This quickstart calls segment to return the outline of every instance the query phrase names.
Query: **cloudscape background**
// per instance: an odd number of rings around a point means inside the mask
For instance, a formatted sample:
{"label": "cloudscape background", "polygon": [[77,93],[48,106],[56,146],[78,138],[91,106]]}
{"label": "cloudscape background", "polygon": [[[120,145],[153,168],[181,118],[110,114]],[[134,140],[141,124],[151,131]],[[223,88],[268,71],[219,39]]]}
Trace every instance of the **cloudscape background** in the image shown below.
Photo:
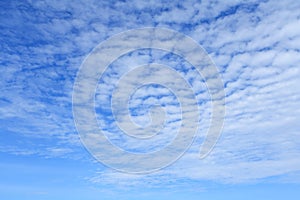
{"label": "cloudscape background", "polygon": [[[1,0],[0,5],[0,43],[1,47],[0,62],[0,199],[7,199],[206,199],[298,199],[300,188],[300,7],[300,1],[285,0],[241,1],[234,0],[226,1],[96,1],[91,0],[59,1]],[[209,156],[202,160],[198,159],[198,152],[209,116],[205,102],[208,93],[198,93],[202,101],[203,130],[185,155],[172,165],[154,173],[139,175],[121,173],[108,168],[93,159],[81,143],[73,121],[72,110],[72,91],[77,72],[83,60],[96,45],[113,35],[131,29],[145,27],[159,27],[172,29],[188,35],[203,46],[220,71],[224,82],[226,97],[226,115],[222,135],[216,146]],[[169,121],[175,122],[178,103],[174,100],[174,96],[161,88],[142,88],[131,103],[132,111],[136,112],[135,122],[140,123],[148,122],[139,103],[142,97],[145,101],[144,106],[158,101],[164,105],[170,105],[174,115]],[[169,65],[179,61],[184,67],[189,65],[173,55],[166,56],[165,52],[151,51],[146,49],[125,56],[112,64],[116,67],[125,64],[147,64],[155,61]],[[116,78],[113,66],[102,81],[109,85],[99,84],[96,96],[97,103],[96,107],[98,120],[108,129],[114,129],[106,112],[107,104],[98,103],[109,99],[109,95]],[[108,133],[113,143],[125,149],[142,152],[150,149],[158,149],[170,141],[160,140],[154,143],[142,145],[136,141],[128,141],[120,136]],[[200,81],[194,84],[201,91],[204,87]],[[192,81],[198,78],[192,73],[187,75]],[[160,89],[158,93],[152,89]],[[165,135],[170,139],[173,135]]]}

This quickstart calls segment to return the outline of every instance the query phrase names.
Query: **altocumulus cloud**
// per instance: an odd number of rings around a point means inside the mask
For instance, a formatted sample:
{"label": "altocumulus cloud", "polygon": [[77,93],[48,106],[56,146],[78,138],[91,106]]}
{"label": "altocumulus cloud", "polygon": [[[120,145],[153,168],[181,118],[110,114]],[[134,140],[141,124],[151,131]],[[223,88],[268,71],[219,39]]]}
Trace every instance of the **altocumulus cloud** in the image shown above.
{"label": "altocumulus cloud", "polygon": [[[300,51],[300,1],[294,1],[189,1],[185,2],[163,1],[152,1],[145,3],[137,0],[129,2],[118,1],[114,2],[90,1],[13,1],[1,2],[1,11],[0,25],[1,29],[0,82],[1,91],[0,98],[0,129],[2,136],[7,133],[16,135],[20,138],[26,138],[22,146],[18,146],[8,139],[3,141],[0,151],[20,155],[35,154],[43,156],[60,156],[66,159],[82,159],[82,150],[73,122],[71,108],[71,100],[72,86],[78,69],[85,56],[100,42],[115,34],[129,29],[155,26],[173,29],[186,34],[194,39],[205,48],[220,70],[224,82],[226,95],[226,114],[223,134],[212,153],[203,160],[198,160],[198,151],[207,128],[205,122],[210,118],[207,109],[210,105],[203,100],[208,100],[207,94],[201,92],[204,83],[200,81],[195,83],[199,89],[198,99],[203,101],[201,105],[203,125],[198,137],[187,153],[175,164],[154,174],[141,176],[122,174],[101,167],[99,174],[88,179],[94,182],[121,182],[127,184],[153,183],[153,185],[167,183],[171,180],[215,180],[223,182],[240,182],[257,181],[271,177],[287,176],[288,181],[299,181],[300,155],[299,125],[300,111]],[[151,95],[151,88],[145,88],[131,102],[133,108],[142,101],[156,102],[177,108],[178,104],[169,92],[162,89],[157,97],[145,97],[142,93]],[[177,60],[171,56],[160,59],[162,52],[150,52],[144,51],[138,55],[134,54],[122,59],[128,66],[134,57],[135,64],[146,64],[156,59],[170,65]],[[99,101],[109,99],[109,92],[111,86],[107,86],[107,91],[99,90]],[[168,119],[176,129],[178,116],[175,109],[170,109],[172,117]],[[141,148],[140,144],[133,141],[124,144],[124,148]],[[103,81],[109,83],[117,79],[112,70]],[[143,113],[134,119],[140,123],[147,123],[147,118],[143,118]],[[184,72],[192,80],[196,78],[192,73]],[[115,138],[116,144],[122,144],[122,138]],[[153,149],[165,144],[157,142]],[[33,141],[39,141],[39,145],[32,145]],[[106,105],[101,105],[105,111]],[[99,113],[99,122],[102,119]]]}

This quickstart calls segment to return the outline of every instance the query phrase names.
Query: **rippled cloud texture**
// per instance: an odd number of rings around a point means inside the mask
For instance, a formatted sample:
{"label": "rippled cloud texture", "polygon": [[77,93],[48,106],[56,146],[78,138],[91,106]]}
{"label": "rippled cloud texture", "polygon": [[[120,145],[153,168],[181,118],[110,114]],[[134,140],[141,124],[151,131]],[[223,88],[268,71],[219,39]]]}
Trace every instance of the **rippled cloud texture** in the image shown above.
{"label": "rippled cloud texture", "polygon": [[[82,170],[91,171],[81,176],[80,181],[98,185],[118,185],[124,187],[157,187],[161,185],[173,187],[191,183],[195,188],[200,181],[214,181],[224,183],[237,183],[260,182],[270,180],[280,183],[299,183],[300,177],[300,63],[300,1],[277,1],[141,1],[9,1],[0,1],[0,37],[1,43],[0,66],[0,150],[2,170],[12,169],[8,157],[13,156],[22,159],[35,157],[39,159],[55,159],[62,163],[67,162],[89,163]],[[120,173],[95,163],[82,146],[74,125],[72,113],[72,90],[77,71],[86,56],[97,45],[115,34],[131,29],[144,27],[158,27],[172,29],[187,35],[203,46],[220,71],[224,84],[226,96],[226,113],[224,126],[221,138],[209,156],[204,159],[199,159],[199,149],[206,131],[210,115],[209,97],[203,80],[192,72],[177,70],[190,78],[199,92],[196,96],[199,102],[201,129],[194,143],[185,155],[174,164],[156,173],[140,176]],[[181,67],[190,65],[176,56],[158,50],[152,51],[146,49],[123,56],[115,62],[100,82],[108,84],[99,84],[96,95],[96,108],[98,121],[109,130],[114,129],[108,112],[109,106],[101,103],[108,100],[118,75],[114,67],[125,65],[132,66],[157,62],[171,66],[181,62]],[[149,119],[143,110],[150,104],[157,102],[165,106],[171,117],[166,119],[171,123],[170,131],[179,126],[178,103],[170,91],[155,86],[143,88],[133,96],[130,105],[134,114],[133,121],[139,124],[147,124]],[[110,134],[110,130],[107,134],[113,143],[125,149],[139,152],[162,148],[172,135],[156,142],[151,147],[143,146],[137,141],[127,141],[119,135]],[[138,107],[142,101],[144,107]]]}

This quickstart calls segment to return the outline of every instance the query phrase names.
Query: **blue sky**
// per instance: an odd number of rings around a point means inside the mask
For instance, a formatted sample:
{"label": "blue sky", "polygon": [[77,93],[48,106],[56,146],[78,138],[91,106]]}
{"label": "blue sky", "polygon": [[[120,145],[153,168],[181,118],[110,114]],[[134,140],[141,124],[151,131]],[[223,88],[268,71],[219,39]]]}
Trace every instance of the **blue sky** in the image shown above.
{"label": "blue sky", "polygon": [[[95,1],[91,0],[61,1],[27,1],[1,0],[0,5],[0,43],[1,47],[0,62],[0,199],[117,199],[214,199],[296,199],[300,190],[300,86],[300,2],[291,0],[277,1],[155,1]],[[176,55],[157,50],[144,49],[124,55],[114,62],[99,81],[95,95],[97,119],[112,143],[128,151],[146,152],[164,148],[174,137],[173,130],[180,126],[179,104],[172,92],[156,85],[144,87],[134,94],[129,103],[133,121],[138,124],[148,124],[149,120],[146,110],[154,104],[159,103],[165,108],[168,115],[166,119],[170,127],[155,140],[141,142],[124,137],[113,121],[110,105],[113,90],[122,73],[123,68],[155,62],[171,66],[187,79],[194,88],[201,115],[200,128],[194,142],[185,154],[173,164],[154,173],[138,175],[118,172],[105,166],[94,159],[81,142],[73,120],[72,105],[72,92],[77,73],[86,56],[100,43],[112,36],[127,30],[146,27],[155,27],[172,29],[191,37],[204,48],[220,72],[224,84],[226,112],[222,134],[212,152],[204,159],[199,159],[199,150],[208,127],[211,106],[204,80],[191,69],[191,65]],[[163,70],[157,80],[167,77]]]}

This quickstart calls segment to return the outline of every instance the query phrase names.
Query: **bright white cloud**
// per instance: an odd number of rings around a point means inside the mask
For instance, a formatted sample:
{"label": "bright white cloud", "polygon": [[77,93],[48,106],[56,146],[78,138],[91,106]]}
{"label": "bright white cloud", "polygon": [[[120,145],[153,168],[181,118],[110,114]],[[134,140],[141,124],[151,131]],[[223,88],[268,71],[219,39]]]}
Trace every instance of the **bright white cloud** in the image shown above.
{"label": "bright white cloud", "polygon": [[[258,180],[274,176],[282,176],[293,173],[297,174],[300,169],[297,158],[300,154],[299,143],[300,94],[299,47],[300,43],[299,14],[300,5],[298,1],[220,1],[185,1],[177,5],[173,2],[163,3],[152,1],[146,4],[140,1],[110,3],[94,1],[83,1],[81,5],[64,1],[33,1],[17,9],[11,20],[3,21],[2,37],[3,41],[2,46],[0,76],[0,107],[1,133],[12,132],[24,135],[30,138],[44,138],[49,142],[39,151],[33,151],[29,148],[30,142],[23,148],[4,144],[0,151],[19,154],[38,154],[42,151],[48,152],[49,156],[57,156],[73,153],[67,149],[78,149],[79,141],[73,123],[71,109],[71,91],[76,73],[86,54],[100,42],[116,33],[133,28],[139,28],[147,26],[158,26],[174,29],[190,36],[202,45],[208,52],[220,70],[226,87],[226,121],[222,137],[211,155],[203,160],[198,160],[197,154],[207,128],[207,122],[210,118],[210,110],[209,97],[202,79],[190,71],[181,73],[190,78],[199,93],[196,100],[203,101],[200,107],[202,114],[199,136],[189,152],[174,165],[149,177],[155,185],[163,175],[168,178],[161,180],[187,178],[193,180],[211,180],[235,182]],[[179,68],[176,64],[180,61],[159,51],[151,52],[144,51],[144,54],[133,54],[116,61],[116,65],[135,66],[159,60],[166,64]],[[110,84],[116,81],[123,68],[119,68],[109,77],[104,77],[103,81],[108,84],[98,86],[97,102],[107,102],[113,88]],[[102,169],[107,181],[123,179],[127,184],[132,181],[131,175],[124,175],[114,172],[106,173],[106,169]],[[166,103],[173,102],[172,98],[166,96],[159,100]],[[108,116],[99,120],[100,124],[106,124],[110,120]],[[134,146],[141,148],[139,143],[126,143],[127,148]],[[142,100],[138,98],[132,100],[132,106],[138,105]],[[33,15],[28,14],[30,9],[36,9]],[[101,104],[104,111],[111,107]],[[176,111],[170,119],[177,119]],[[147,120],[147,118],[136,118],[137,121]],[[143,178],[139,177],[134,179],[141,182]],[[17,28],[19,33],[10,31]],[[108,128],[113,128],[112,124],[108,124]],[[164,144],[164,140],[155,147]]]}

